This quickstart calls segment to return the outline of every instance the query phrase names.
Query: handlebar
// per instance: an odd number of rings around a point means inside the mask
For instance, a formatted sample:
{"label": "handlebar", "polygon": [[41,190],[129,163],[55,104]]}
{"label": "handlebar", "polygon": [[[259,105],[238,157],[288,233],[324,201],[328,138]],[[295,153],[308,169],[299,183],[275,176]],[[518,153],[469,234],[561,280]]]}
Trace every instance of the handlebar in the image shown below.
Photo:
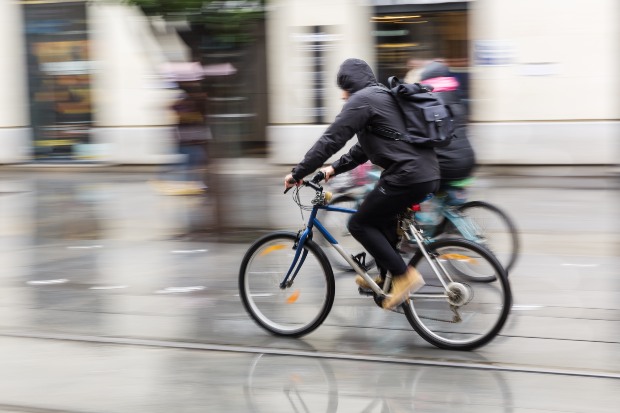
{"label": "handlebar", "polygon": [[[318,184],[321,181],[325,178],[325,175],[321,170],[314,175],[310,181],[308,181],[302,180],[302,184],[300,185],[308,186],[312,188],[317,191],[321,191],[323,190],[322,186]],[[284,191],[284,195],[285,194],[293,187],[289,187]],[[297,182],[293,180],[288,181],[292,184]]]}

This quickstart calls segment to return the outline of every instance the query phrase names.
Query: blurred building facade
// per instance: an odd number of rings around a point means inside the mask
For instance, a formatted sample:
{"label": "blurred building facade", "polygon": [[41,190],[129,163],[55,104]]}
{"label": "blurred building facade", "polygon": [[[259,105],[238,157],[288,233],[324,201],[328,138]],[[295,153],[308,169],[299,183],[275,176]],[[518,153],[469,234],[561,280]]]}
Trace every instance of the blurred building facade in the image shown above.
{"label": "blurred building facade", "polygon": [[176,148],[170,137],[171,116],[169,107],[175,94],[163,86],[157,68],[167,60],[142,14],[135,8],[111,2],[59,1],[0,1],[2,71],[0,77],[4,92],[1,98],[4,116],[0,122],[0,163],[13,163],[34,161],[77,161],[90,160],[129,164],[152,164],[172,162],[176,159]]}
{"label": "blurred building facade", "polygon": [[533,0],[474,0],[468,1],[434,0],[370,0],[363,9],[358,1],[298,1],[274,0],[268,17],[270,70],[270,115],[269,140],[275,149],[271,152],[273,162],[288,164],[298,162],[324,127],[302,116],[312,116],[312,110],[304,111],[312,97],[312,91],[303,91],[303,85],[312,85],[314,73],[296,69],[302,60],[300,43],[305,33],[320,30],[324,43],[315,42],[316,49],[323,45],[323,66],[315,68],[324,74],[326,99],[314,105],[325,110],[325,120],[333,119],[339,110],[335,78],[338,64],[346,57],[360,57],[373,64],[380,81],[385,83],[389,75],[406,76],[407,60],[445,59],[466,88],[470,109],[471,131],[479,162],[485,164],[577,164],[616,165],[620,148],[619,98],[619,57],[615,39],[620,38],[620,29],[615,20],[620,10],[620,3],[614,0],[561,2]]}
{"label": "blurred building facade", "polygon": [[[389,75],[406,76],[409,62],[445,58],[467,92],[473,138],[481,164],[617,164],[619,149],[618,60],[616,43],[620,30],[615,21],[620,5],[616,0],[558,2],[545,0],[468,0],[326,0],[212,1],[214,24],[197,37],[181,40],[172,25],[144,17],[140,9],[120,1],[24,0],[0,2],[0,103],[0,164],[40,161],[92,161],[125,164],[154,164],[174,162],[177,158],[171,130],[174,121],[170,107],[176,92],[166,85],[159,69],[168,61],[198,61],[205,65],[234,64],[237,75],[209,80],[210,119],[214,132],[216,154],[222,158],[265,157],[273,164],[295,164],[339,111],[342,103],[334,80],[339,64],[349,56],[368,60],[383,83]],[[261,7],[261,19],[240,26],[251,40],[233,47],[222,47],[222,33],[213,31],[229,18],[221,12],[233,8]]]}

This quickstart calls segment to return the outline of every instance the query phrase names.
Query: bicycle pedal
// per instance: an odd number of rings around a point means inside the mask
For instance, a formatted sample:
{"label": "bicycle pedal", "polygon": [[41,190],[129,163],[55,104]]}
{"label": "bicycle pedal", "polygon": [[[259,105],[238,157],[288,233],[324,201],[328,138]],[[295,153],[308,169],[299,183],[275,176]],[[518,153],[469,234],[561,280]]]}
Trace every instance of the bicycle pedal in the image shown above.
{"label": "bicycle pedal", "polygon": [[375,295],[374,291],[370,289],[366,289],[361,287],[358,287],[358,291],[360,295],[370,296],[374,296]]}
{"label": "bicycle pedal", "polygon": [[[369,287],[371,286],[366,287],[358,286],[358,291],[360,295],[372,296],[376,296],[376,293]],[[384,283],[384,279],[376,283],[380,287],[378,288],[383,288]]]}
{"label": "bicycle pedal", "polygon": [[363,252],[356,255],[352,256],[353,260],[363,269],[367,272],[370,268],[370,267],[366,265],[366,252]]}

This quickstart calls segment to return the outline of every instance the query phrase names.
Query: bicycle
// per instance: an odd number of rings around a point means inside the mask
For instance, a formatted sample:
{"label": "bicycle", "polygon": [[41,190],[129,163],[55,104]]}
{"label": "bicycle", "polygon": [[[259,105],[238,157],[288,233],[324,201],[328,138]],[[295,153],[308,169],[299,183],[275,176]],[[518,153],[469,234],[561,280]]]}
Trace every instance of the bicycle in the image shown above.
{"label": "bicycle", "polygon": [[[273,334],[281,336],[301,337],[315,330],[325,321],[333,305],[335,294],[335,283],[333,269],[323,250],[313,239],[315,228],[330,244],[370,286],[370,290],[359,288],[359,294],[373,298],[379,308],[390,292],[391,278],[389,274],[378,284],[367,272],[362,256],[354,256],[348,253],[328,231],[316,216],[320,209],[334,213],[354,214],[355,210],[328,205],[331,194],[318,184],[325,176],[320,172],[309,181],[304,181],[295,189],[293,198],[301,210],[311,211],[305,227],[297,232],[276,231],[259,238],[249,247],[241,263],[239,277],[240,296],[245,309],[258,325]],[[403,214],[399,218],[403,234],[410,242],[418,245],[418,249],[409,262],[425,277],[426,285],[397,308],[396,312],[403,312],[413,329],[424,339],[437,347],[447,349],[470,350],[487,343],[498,334],[508,317],[512,300],[511,290],[505,270],[495,257],[484,246],[468,240],[448,238],[435,240],[425,238],[411,214]],[[310,205],[302,204],[299,192],[304,187],[313,189],[315,193]]]}
{"label": "bicycle", "polygon": [[[475,200],[453,205],[444,192],[412,208],[415,218],[420,225],[426,236],[433,238],[448,237],[457,237],[467,239],[483,245],[494,253],[507,272],[513,269],[519,254],[520,245],[517,228],[513,220],[499,207],[488,202]],[[372,190],[379,177],[377,171],[367,170],[364,177],[339,177],[343,180],[334,189],[341,192],[329,203],[346,208],[357,208],[368,192]],[[361,253],[367,253],[350,234],[347,229],[348,217],[327,214],[323,218],[326,227],[333,233],[338,232],[341,237],[341,242],[351,250],[356,249]],[[336,252],[328,250],[327,255],[334,266],[341,270],[350,270],[349,265]],[[421,208],[427,204],[432,204],[436,210],[432,213],[437,220],[421,220],[425,213]],[[451,188],[463,188],[471,185],[473,178],[451,182]],[[368,258],[368,265],[373,266],[374,262],[373,258]],[[323,248],[328,245],[323,243]]]}

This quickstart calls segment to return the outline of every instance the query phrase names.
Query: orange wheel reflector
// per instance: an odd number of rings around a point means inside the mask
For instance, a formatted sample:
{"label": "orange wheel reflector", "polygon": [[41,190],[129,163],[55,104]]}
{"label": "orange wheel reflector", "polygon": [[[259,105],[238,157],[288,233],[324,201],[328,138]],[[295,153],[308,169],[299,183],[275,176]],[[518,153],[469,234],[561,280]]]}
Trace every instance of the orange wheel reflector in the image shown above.
{"label": "orange wheel reflector", "polygon": [[441,260],[442,259],[449,260],[454,260],[461,261],[473,264],[477,264],[476,260],[470,257],[460,254],[450,253],[448,254],[444,254],[440,255]]}
{"label": "orange wheel reflector", "polygon": [[273,245],[267,248],[260,253],[260,256],[264,256],[271,253],[272,252],[279,250],[285,249],[287,247],[283,244],[276,244],[278,245]]}
{"label": "orange wheel reflector", "polygon": [[299,297],[300,293],[299,290],[295,290],[287,299],[286,301],[288,304],[292,304],[296,302]]}

